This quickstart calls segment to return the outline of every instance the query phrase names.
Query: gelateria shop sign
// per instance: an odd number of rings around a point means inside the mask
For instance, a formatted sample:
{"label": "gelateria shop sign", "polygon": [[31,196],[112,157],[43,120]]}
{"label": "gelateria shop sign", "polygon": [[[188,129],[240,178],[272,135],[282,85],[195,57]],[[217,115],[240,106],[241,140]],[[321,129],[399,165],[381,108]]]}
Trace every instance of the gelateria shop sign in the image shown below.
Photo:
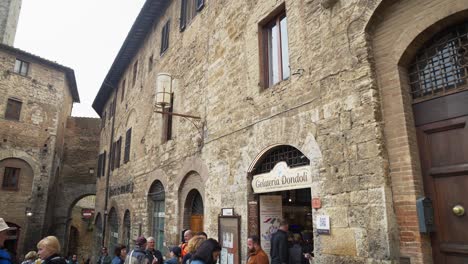
{"label": "gelateria shop sign", "polygon": [[312,183],[310,167],[309,165],[298,167],[292,168],[288,167],[286,162],[283,161],[276,164],[275,166],[270,172],[262,174],[254,175],[252,182],[252,186],[255,193],[262,193],[279,191],[306,188],[310,188]]}

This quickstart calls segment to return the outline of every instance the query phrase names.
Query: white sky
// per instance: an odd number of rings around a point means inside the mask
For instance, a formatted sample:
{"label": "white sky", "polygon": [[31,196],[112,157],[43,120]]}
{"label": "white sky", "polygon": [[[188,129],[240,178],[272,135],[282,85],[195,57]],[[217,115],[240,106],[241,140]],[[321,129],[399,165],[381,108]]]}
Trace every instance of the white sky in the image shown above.
{"label": "white sky", "polygon": [[81,103],[74,105],[72,115],[79,116],[98,117],[91,105],[126,36],[145,1],[141,0],[23,0],[14,46],[23,50],[74,69]]}

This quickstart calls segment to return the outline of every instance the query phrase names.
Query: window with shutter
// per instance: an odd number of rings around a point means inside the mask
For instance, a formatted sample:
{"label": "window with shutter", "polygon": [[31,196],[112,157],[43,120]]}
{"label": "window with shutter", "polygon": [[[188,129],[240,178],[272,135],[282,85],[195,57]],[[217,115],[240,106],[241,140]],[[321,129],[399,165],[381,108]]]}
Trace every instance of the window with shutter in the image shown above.
{"label": "window with shutter", "polygon": [[103,155],[102,170],[102,174],[100,175],[105,176],[106,166],[106,159],[107,155],[106,151],[104,151]]}
{"label": "window with shutter", "polygon": [[131,140],[132,128],[129,128],[126,133],[125,144],[124,159],[124,163],[127,163],[129,160],[130,156]]}
{"label": "window with shutter", "polygon": [[122,137],[119,137],[118,141],[116,143],[116,156],[115,167],[118,168],[120,167],[121,149],[121,145],[122,147],[121,140],[122,142]]}
{"label": "window with shutter", "polygon": [[111,155],[110,159],[111,165],[110,163],[111,167],[111,171],[113,171],[115,167],[115,152],[116,146],[115,148],[116,143],[114,141],[111,146],[110,155]]}
{"label": "window with shutter", "polygon": [[203,9],[204,5],[204,0],[181,0],[181,5],[180,26],[180,31],[184,31],[186,27],[193,19],[197,14],[199,12]]}
{"label": "window with shutter", "polygon": [[7,104],[5,115],[5,119],[14,120],[19,120],[22,106],[22,102],[18,100],[12,99],[8,99]]}
{"label": "window with shutter", "polygon": [[169,45],[169,36],[170,24],[170,20],[168,20],[164,26],[162,30],[161,37],[161,52],[160,50],[161,55],[168,49]]}
{"label": "window with shutter", "polygon": [[14,68],[14,72],[23,76],[27,76],[29,69],[29,63],[18,59],[17,58],[15,64]]}
{"label": "window with shutter", "polygon": [[122,82],[121,97],[121,102],[123,101],[125,97],[126,80],[125,78]]}
{"label": "window with shutter", "polygon": [[134,63],[133,68],[133,73],[132,86],[134,86],[136,82],[138,71],[138,60]]}
{"label": "window with shutter", "polygon": [[101,175],[102,171],[102,154],[99,154],[98,157],[97,175],[98,179]]}

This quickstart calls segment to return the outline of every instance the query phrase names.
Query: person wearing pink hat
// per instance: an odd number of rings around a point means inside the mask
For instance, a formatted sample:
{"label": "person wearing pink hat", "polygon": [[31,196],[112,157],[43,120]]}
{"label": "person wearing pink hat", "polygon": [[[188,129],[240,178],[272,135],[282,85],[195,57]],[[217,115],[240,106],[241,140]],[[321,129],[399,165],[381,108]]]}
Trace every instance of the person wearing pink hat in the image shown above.
{"label": "person wearing pink hat", "polygon": [[7,237],[7,232],[10,228],[6,223],[3,218],[0,218],[0,264],[12,264],[12,260],[10,255],[4,248],[4,243],[8,236]]}

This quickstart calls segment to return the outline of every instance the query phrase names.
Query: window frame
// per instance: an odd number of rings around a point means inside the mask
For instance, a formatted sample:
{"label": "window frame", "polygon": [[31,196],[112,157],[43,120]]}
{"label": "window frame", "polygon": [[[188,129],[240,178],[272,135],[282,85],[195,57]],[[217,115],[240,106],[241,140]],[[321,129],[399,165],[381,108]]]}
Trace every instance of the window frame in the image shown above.
{"label": "window frame", "polygon": [[124,164],[128,163],[130,160],[131,141],[132,128],[129,128],[126,132],[125,142],[124,159]]}
{"label": "window frame", "polygon": [[[19,75],[24,76],[28,76],[30,65],[30,63],[24,60],[17,58],[16,58],[14,67],[13,72]],[[24,73],[23,70],[25,67],[26,69],[26,71]],[[19,66],[17,67],[17,66],[19,62]],[[18,70],[16,69],[18,68]]]}
{"label": "window frame", "polygon": [[[171,114],[163,114],[162,141],[162,143],[165,143],[172,139],[173,125],[173,115]],[[174,98],[174,93],[172,93],[171,97],[171,101],[169,109],[164,108],[163,111],[168,113],[172,113],[173,112]]]}
{"label": "window frame", "polygon": [[[2,190],[17,191],[19,190],[19,185],[21,170],[21,168],[4,166],[4,169],[1,188]],[[16,177],[16,185],[14,186],[5,186],[6,181],[7,171],[9,169],[15,170],[14,171],[14,173]]]}
{"label": "window frame", "polygon": [[181,0],[180,22],[180,24],[179,28],[182,33],[186,28],[194,19],[200,11],[204,8],[205,2],[204,0]]}
{"label": "window frame", "polygon": [[170,27],[170,18],[164,25],[161,31],[161,42],[160,55],[162,56],[168,50],[169,46]]}
{"label": "window frame", "polygon": [[[291,76],[291,72],[285,79],[283,75],[284,71],[283,62],[285,58],[283,58],[283,51],[282,38],[281,23],[282,19],[287,18],[285,6],[284,3],[279,6],[259,23],[259,51],[260,81],[259,83],[262,89],[267,89],[283,81],[288,80]],[[275,84],[270,76],[270,70],[271,66],[270,62],[271,56],[269,51],[270,49],[270,29],[274,26],[276,26],[278,31],[277,47],[278,65],[278,80]],[[289,32],[288,35],[287,44],[288,54],[287,60],[289,65]],[[287,31],[287,21],[286,19],[286,33]]]}
{"label": "window frame", "polygon": [[[7,120],[16,121],[20,121],[22,108],[22,103],[24,103],[20,100],[15,98],[8,98],[4,115],[4,118]],[[19,107],[16,109],[14,109],[14,107]],[[13,106],[11,106],[15,104],[17,105]]]}

